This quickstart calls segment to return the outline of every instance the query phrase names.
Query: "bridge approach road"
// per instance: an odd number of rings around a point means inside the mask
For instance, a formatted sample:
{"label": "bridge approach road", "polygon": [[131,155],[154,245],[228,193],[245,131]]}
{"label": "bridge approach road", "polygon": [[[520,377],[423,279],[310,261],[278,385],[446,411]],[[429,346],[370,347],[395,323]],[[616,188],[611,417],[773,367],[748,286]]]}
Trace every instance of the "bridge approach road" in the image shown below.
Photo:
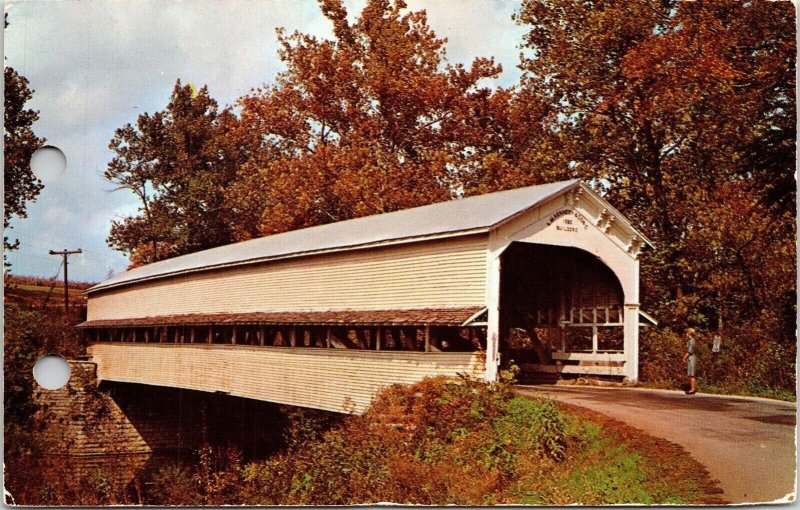
{"label": "bridge approach road", "polygon": [[734,503],[752,503],[794,500],[796,472],[796,403],[756,398],[698,394],[691,396],[675,391],[642,389],[555,385],[518,386],[518,393],[525,396],[544,396],[603,413],[653,435],[683,446],[719,480],[725,498]]}

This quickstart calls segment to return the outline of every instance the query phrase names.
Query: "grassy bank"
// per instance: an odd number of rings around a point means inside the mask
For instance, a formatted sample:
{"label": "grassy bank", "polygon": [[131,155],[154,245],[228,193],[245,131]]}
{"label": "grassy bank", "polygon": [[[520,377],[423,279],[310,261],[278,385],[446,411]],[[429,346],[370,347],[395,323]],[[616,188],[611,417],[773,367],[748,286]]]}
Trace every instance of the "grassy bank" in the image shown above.
{"label": "grassy bank", "polygon": [[230,450],[215,458],[210,449],[196,463],[168,466],[150,476],[145,503],[166,505],[175,504],[321,505],[387,502],[434,505],[538,504],[543,505],[636,503],[641,504],[695,504],[720,502],[718,488],[701,466],[676,445],[646,435],[620,423],[582,409],[514,396],[508,384],[491,385],[467,379],[455,382],[432,378],[412,386],[395,386],[384,391],[364,416],[352,416],[323,433],[302,423],[292,436],[303,438],[267,460],[244,463]]}

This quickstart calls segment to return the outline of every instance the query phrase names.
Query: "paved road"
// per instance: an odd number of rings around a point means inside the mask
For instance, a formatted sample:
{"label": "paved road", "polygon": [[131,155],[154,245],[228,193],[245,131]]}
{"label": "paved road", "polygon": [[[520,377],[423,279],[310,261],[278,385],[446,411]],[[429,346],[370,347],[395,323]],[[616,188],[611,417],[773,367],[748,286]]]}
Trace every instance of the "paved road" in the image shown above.
{"label": "paved road", "polygon": [[734,503],[746,503],[769,502],[784,498],[795,492],[796,462],[795,432],[796,418],[796,404],[787,402],[743,397],[716,396],[699,394],[692,396],[674,391],[554,385],[520,386],[518,390],[522,395],[543,394],[555,399],[601,412],[657,437],[682,445],[718,479],[727,499]]}

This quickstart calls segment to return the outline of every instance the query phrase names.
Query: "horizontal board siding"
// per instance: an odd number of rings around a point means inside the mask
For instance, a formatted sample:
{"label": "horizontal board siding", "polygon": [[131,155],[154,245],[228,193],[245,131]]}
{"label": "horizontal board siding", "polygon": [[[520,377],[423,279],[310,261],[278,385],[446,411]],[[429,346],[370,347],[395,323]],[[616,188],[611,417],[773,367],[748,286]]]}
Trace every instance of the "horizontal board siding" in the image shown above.
{"label": "horizontal board siding", "polygon": [[240,313],[266,311],[381,310],[394,309],[449,308],[483,305],[486,267],[485,236],[472,236],[336,254],[321,255],[174,277],[91,294],[88,301],[87,320],[114,319],[190,313]]}
{"label": "horizontal board siding", "polygon": [[341,412],[364,413],[377,391],[394,383],[410,384],[429,376],[455,376],[463,372],[477,377],[483,374],[482,353],[436,353],[386,352],[277,347],[156,345],[93,344],[87,349],[97,366],[98,380],[156,385],[211,392],[223,391],[231,395],[284,404]]}

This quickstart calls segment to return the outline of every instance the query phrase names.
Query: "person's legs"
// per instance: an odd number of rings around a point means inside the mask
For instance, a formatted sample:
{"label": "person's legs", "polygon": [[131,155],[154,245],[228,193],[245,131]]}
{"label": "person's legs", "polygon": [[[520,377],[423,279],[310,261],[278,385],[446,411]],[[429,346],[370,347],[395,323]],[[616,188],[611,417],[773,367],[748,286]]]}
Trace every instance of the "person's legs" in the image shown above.
{"label": "person's legs", "polygon": [[689,378],[690,384],[689,393],[695,393],[696,391],[695,385],[696,383],[696,378],[693,376]]}

